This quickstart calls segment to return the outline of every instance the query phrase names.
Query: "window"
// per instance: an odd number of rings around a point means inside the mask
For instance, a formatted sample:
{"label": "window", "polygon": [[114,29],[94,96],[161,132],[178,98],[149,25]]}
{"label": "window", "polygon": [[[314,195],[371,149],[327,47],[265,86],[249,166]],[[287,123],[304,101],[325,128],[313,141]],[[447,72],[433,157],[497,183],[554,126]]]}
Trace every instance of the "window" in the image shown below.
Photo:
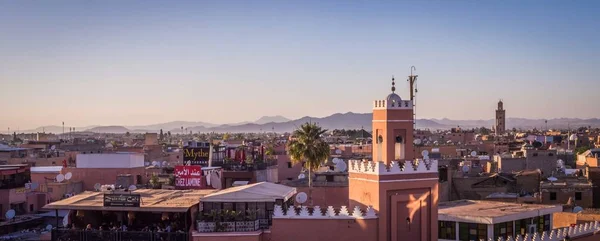
{"label": "window", "polygon": [[510,222],[501,223],[497,224],[494,224],[494,240],[498,240],[501,237],[505,239],[506,239],[510,236],[514,236],[513,229],[513,223],[512,221]]}
{"label": "window", "polygon": [[533,153],[533,156],[536,157],[538,156],[538,153]]}
{"label": "window", "polygon": [[292,163],[291,162],[287,162],[287,164],[288,168],[292,168]]}
{"label": "window", "polygon": [[554,154],[552,153],[547,154],[550,156],[554,156]]}
{"label": "window", "polygon": [[486,224],[464,223],[459,223],[459,240],[463,241],[478,240],[483,239],[483,240],[487,239],[487,226]]}
{"label": "window", "polygon": [[575,195],[575,200],[582,200],[582,193],[580,192],[576,192]]}
{"label": "window", "polygon": [[326,181],[329,182],[334,182],[334,176],[332,175],[327,175],[326,177]]}
{"label": "window", "polygon": [[32,204],[30,204],[29,208],[29,212],[33,212],[34,210],[34,205]]}
{"label": "window", "polygon": [[550,192],[550,200],[554,200],[553,201],[557,199],[557,195],[556,192]]}
{"label": "window", "polygon": [[294,179],[292,178],[287,178],[287,180],[292,181]]}
{"label": "window", "polygon": [[438,230],[438,238],[440,239],[455,240],[456,238],[455,231],[456,223],[454,222],[443,221],[439,221]]}

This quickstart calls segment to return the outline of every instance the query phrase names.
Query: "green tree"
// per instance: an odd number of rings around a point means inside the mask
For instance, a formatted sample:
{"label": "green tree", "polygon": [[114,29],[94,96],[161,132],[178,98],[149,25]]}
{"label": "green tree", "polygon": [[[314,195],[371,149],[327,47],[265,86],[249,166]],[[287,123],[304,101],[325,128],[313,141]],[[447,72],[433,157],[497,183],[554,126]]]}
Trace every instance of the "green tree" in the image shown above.
{"label": "green tree", "polygon": [[308,170],[309,200],[309,205],[312,206],[312,172],[319,168],[320,164],[327,160],[329,158],[330,152],[329,146],[321,137],[327,130],[323,129],[319,126],[313,123],[305,123],[292,133],[292,139],[287,145],[292,163],[295,164],[305,162],[304,167]]}
{"label": "green tree", "polygon": [[162,129],[160,129],[159,140],[163,141],[162,140],[164,139],[164,134]]}

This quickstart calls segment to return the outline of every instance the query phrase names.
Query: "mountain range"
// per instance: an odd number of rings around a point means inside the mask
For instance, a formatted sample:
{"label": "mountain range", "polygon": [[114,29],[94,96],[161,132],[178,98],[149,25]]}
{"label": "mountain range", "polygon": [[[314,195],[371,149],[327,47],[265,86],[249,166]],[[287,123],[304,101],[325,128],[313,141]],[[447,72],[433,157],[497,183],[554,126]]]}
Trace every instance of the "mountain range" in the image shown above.
{"label": "mountain range", "polygon": [[[314,122],[326,129],[359,129],[363,128],[370,131],[372,120],[372,113],[349,113],[338,113],[324,117],[312,117],[306,116],[295,120],[291,120],[282,116],[264,116],[253,122],[245,122],[229,124],[217,124],[204,122],[176,121],[149,125],[129,126],[99,126],[77,127],[75,131],[86,131],[100,133],[124,133],[129,132],[134,133],[157,132],[162,129],[164,132],[181,133],[182,129],[196,133],[201,132],[290,132],[294,130],[303,123],[310,122]],[[452,120],[446,118],[442,119],[417,119],[417,128],[434,130],[447,129],[455,127],[468,128],[477,128],[482,127],[491,128],[495,122],[493,119],[481,120]],[[548,119],[547,127],[556,129],[559,128],[563,129],[568,127],[575,128],[585,126],[590,126],[596,128],[600,127],[600,119],[596,118],[589,119],[567,118],[557,118],[553,119]],[[519,129],[546,128],[546,119],[507,118],[506,122],[509,129],[515,128]],[[43,126],[33,130],[21,131],[27,133],[39,132],[58,133],[62,133],[62,126]],[[67,128],[64,132],[69,132]]]}

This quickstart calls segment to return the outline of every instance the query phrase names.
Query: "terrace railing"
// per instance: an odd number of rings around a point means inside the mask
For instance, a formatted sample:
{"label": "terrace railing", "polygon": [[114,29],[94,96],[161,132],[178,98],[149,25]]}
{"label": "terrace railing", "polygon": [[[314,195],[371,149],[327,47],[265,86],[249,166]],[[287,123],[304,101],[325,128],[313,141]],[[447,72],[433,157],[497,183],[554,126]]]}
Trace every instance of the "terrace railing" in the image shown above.
{"label": "terrace railing", "polygon": [[153,232],[131,231],[109,231],[87,230],[56,229],[55,229],[53,229],[51,235],[51,240],[54,241],[160,241],[164,240],[181,241],[189,241],[189,234],[180,232]]}

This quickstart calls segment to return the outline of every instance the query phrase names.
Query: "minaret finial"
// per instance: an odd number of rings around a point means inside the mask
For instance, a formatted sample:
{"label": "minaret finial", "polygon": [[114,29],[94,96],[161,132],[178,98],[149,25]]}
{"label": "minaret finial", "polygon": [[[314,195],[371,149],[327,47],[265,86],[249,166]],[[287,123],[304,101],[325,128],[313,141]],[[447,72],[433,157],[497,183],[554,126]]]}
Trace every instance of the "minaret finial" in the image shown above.
{"label": "minaret finial", "polygon": [[392,87],[391,88],[393,94],[395,91],[395,80],[393,75],[392,77]]}

